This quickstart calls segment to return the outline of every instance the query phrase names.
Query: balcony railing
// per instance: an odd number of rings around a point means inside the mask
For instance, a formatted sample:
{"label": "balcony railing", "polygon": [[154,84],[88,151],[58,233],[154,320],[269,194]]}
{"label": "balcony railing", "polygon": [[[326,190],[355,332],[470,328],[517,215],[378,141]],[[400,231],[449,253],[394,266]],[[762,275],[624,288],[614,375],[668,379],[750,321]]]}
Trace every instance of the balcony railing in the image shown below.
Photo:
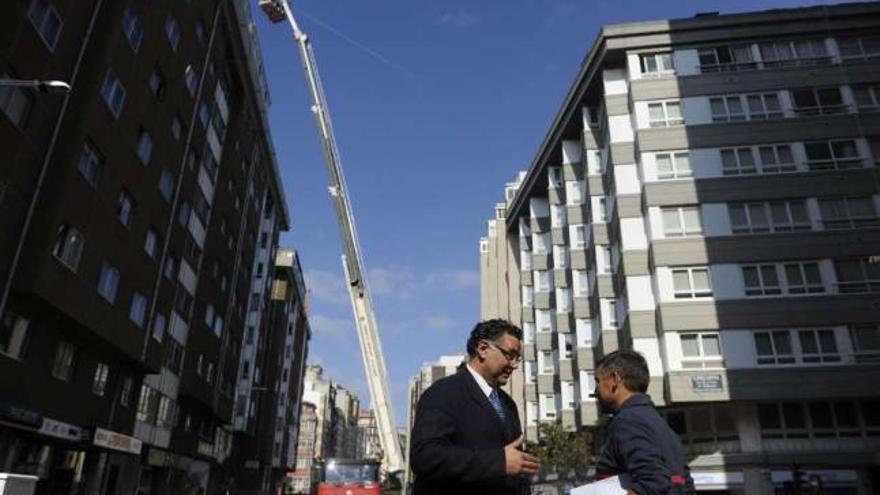
{"label": "balcony railing", "polygon": [[851,281],[839,282],[835,284],[838,293],[844,294],[845,293],[867,293],[880,292],[880,280],[874,279],[867,279],[865,280]]}
{"label": "balcony railing", "polygon": [[798,117],[809,116],[828,115],[849,113],[853,112],[853,108],[851,105],[843,104],[839,104],[835,105],[822,105],[816,106],[794,107],[793,111]]}
{"label": "balcony railing", "polygon": [[810,171],[827,170],[840,170],[862,168],[866,167],[867,160],[862,157],[845,157],[843,158],[837,158],[822,160],[810,160],[806,162]]}

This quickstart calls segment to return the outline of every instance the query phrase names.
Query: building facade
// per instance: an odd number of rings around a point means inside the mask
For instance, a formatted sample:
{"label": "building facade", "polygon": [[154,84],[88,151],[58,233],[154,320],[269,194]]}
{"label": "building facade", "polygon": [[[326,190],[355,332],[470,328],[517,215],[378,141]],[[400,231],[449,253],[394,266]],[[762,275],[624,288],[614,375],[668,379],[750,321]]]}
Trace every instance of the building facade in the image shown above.
{"label": "building facade", "polygon": [[233,414],[240,356],[251,309],[270,310],[268,290],[252,299],[259,263],[271,275],[279,232],[289,229],[290,222],[267,122],[268,92],[248,1],[198,0],[157,5],[138,2],[13,0],[0,24],[0,71],[5,79],[63,79],[74,88],[66,95],[48,95],[25,89],[0,88],[0,142],[5,154],[0,172],[0,322],[0,472],[34,473],[41,478],[37,493],[142,494],[221,492],[235,487],[234,470],[230,465],[234,431]]}
{"label": "building facade", "polygon": [[379,438],[375,416],[372,410],[361,410],[358,415],[357,426],[357,431],[358,437],[355,458],[360,459],[381,459],[383,455]]}
{"label": "building facade", "polygon": [[480,249],[484,260],[484,316],[505,316],[524,327],[523,383],[513,391],[524,406],[527,439],[535,440],[540,422],[559,422],[569,429],[597,427],[601,418],[592,393],[595,360],[617,348],[632,348],[646,356],[652,378],[649,393],[684,441],[699,490],[764,495],[789,488],[793,476],[816,477],[837,494],[877,492],[880,440],[879,391],[872,383],[880,379],[880,311],[877,306],[880,270],[875,258],[880,241],[880,112],[880,4],[866,3],[725,15],[703,14],[690,18],[603,27],[517,192],[498,208]]}

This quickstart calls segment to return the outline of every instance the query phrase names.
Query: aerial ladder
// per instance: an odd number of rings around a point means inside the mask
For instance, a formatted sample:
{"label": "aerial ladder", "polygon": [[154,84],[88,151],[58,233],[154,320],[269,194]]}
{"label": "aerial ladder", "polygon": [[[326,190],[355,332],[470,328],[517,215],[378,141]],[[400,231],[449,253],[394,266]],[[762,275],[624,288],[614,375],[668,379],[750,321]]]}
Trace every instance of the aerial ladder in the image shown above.
{"label": "aerial ladder", "polygon": [[404,462],[396,429],[389,391],[386,368],[369,291],[356,228],[327,104],[309,39],[300,29],[287,0],[259,0],[259,6],[274,24],[288,20],[293,31],[312,100],[311,110],[314,116],[329,176],[329,192],[334,204],[343,248],[342,262],[358,333],[366,377],[374,410],[381,447],[384,453],[383,464],[389,474],[404,470]]}

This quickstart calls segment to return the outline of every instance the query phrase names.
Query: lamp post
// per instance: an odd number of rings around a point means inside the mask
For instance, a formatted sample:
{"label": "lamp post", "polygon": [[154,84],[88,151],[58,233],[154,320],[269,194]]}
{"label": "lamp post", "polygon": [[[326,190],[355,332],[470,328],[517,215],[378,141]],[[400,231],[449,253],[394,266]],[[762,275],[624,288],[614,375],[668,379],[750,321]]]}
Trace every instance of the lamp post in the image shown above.
{"label": "lamp post", "polygon": [[6,79],[0,79],[0,87],[14,87],[33,88],[38,90],[43,93],[50,94],[65,94],[71,91],[71,87],[67,82],[58,80],[28,80]]}

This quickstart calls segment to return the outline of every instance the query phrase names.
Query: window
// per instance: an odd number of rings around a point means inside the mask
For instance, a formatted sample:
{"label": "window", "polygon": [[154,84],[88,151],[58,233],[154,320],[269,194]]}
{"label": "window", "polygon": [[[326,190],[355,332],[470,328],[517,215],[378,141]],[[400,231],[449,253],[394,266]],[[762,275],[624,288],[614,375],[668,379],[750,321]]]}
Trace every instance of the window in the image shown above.
{"label": "window", "polygon": [[787,293],[792,294],[821,293],[825,291],[817,262],[809,262],[803,263],[799,262],[797,263],[787,263],[783,265],[787,287]]}
{"label": "window", "polygon": [[120,81],[112,69],[108,69],[103,82],[101,92],[104,100],[113,115],[118,118],[121,112],[125,98],[126,92]]}
{"label": "window", "polygon": [[666,237],[682,237],[702,234],[702,230],[699,206],[689,206],[685,207],[667,207],[661,208],[664,228],[664,233]]}
{"label": "window", "polygon": [[583,224],[579,224],[575,225],[571,225],[570,228],[571,241],[571,245],[573,249],[581,249],[585,248],[587,244],[586,233],[586,226]]}
{"label": "window", "polygon": [[572,357],[574,345],[574,337],[571,333],[567,334],[559,333],[558,336],[558,343],[560,351],[560,359],[567,360],[571,359]]}
{"label": "window", "polygon": [[22,317],[11,311],[7,311],[3,317],[0,329],[0,353],[16,359],[20,359],[24,356],[27,346],[28,341],[27,337],[30,320]]}
{"label": "window", "polygon": [[737,234],[802,231],[811,230],[811,226],[805,200],[792,200],[757,203],[732,203],[728,205],[728,212],[733,233]]}
{"label": "window", "polygon": [[574,297],[585,297],[589,295],[589,276],[587,270],[574,270],[572,278],[573,279]]}
{"label": "window", "polygon": [[98,178],[103,167],[103,159],[96,150],[95,146],[91,143],[87,141],[83,143],[83,148],[78,161],[78,170],[83,177],[92,188],[97,187]]}
{"label": "window", "polygon": [[653,76],[664,75],[674,73],[674,65],[672,52],[663,53],[645,54],[640,56],[641,71],[643,75],[655,75]]}
{"label": "window", "polygon": [[184,348],[172,338],[168,342],[166,345],[165,367],[173,373],[179,375],[181,372],[184,360]]}
{"label": "window", "polygon": [[619,324],[618,318],[618,314],[617,301],[614,299],[605,299],[605,307],[607,319],[606,323],[605,328],[610,328],[617,329]]}
{"label": "window", "polygon": [[149,80],[149,86],[154,96],[159,97],[163,95],[165,87],[165,80],[163,75],[161,71],[158,67],[154,67],[151,73]]}
{"label": "window", "polygon": [[595,376],[593,371],[579,370],[580,398],[585,401],[593,401],[596,399],[592,395],[594,392],[596,387],[595,382]]}
{"label": "window", "polygon": [[92,387],[92,393],[97,396],[105,396],[109,373],[109,365],[102,363],[98,363],[96,366]]}
{"label": "window", "polygon": [[119,221],[122,225],[128,227],[130,224],[132,219],[134,207],[133,199],[124,191],[120,193],[118,201],[116,214]]}
{"label": "window", "polygon": [[140,391],[136,414],[136,420],[141,422],[152,423],[155,419],[156,409],[158,398],[158,392],[145,384],[143,384]]}
{"label": "window", "polygon": [[713,122],[723,122],[742,121],[746,120],[743,105],[739,96],[728,96],[724,97],[714,97],[709,99]]}
{"label": "window", "polygon": [[767,331],[755,332],[753,335],[756,348],[757,360],[757,364],[791,364],[795,363],[795,359],[791,344],[790,335],[787,330],[780,330],[778,331]]}
{"label": "window", "polygon": [[706,73],[727,71],[748,70],[756,68],[756,64],[753,61],[752,53],[749,45],[725,45],[716,47],[699,49],[698,54],[701,72]]}
{"label": "window", "polygon": [[203,129],[206,128],[211,118],[211,115],[208,107],[203,101],[199,106],[199,111],[198,113],[199,121]]}
{"label": "window", "polygon": [[880,85],[876,84],[865,84],[863,85],[853,85],[852,88],[857,106],[860,111],[875,111],[880,110]]}
{"label": "window", "polygon": [[551,241],[550,232],[544,233],[537,233],[533,235],[534,243],[534,254],[548,254],[551,249]]}
{"label": "window", "polygon": [[812,88],[791,90],[791,92],[795,114],[799,116],[806,116],[821,115],[843,113],[847,112],[847,106],[843,102],[842,96],[838,87],[831,87],[827,88]]}
{"label": "window", "polygon": [[174,185],[174,178],[171,172],[167,169],[163,168],[163,169],[160,175],[159,184],[159,190],[161,195],[165,200],[165,201],[170,203],[172,201]]}
{"label": "window", "polygon": [[863,293],[880,292],[880,263],[871,263],[868,258],[862,258],[860,259],[838,260],[834,262],[837,280],[837,290],[841,293]]}
{"label": "window", "polygon": [[778,295],[782,293],[775,264],[765,264],[763,265],[753,265],[743,266],[742,269],[746,296],[767,295]]}
{"label": "window", "polygon": [[553,351],[541,351],[539,355],[539,368],[541,374],[556,374],[556,369],[555,360]]}
{"label": "window", "polygon": [[759,47],[764,67],[778,67],[802,65],[814,65],[830,62],[824,40],[820,39],[784,41],[761,43]]}
{"label": "window", "polygon": [[613,274],[612,254],[610,246],[606,245],[598,245],[596,248],[596,264],[599,274]]}
{"label": "window", "polygon": [[678,152],[676,153],[660,153],[656,155],[656,159],[658,179],[675,179],[692,177],[693,175],[688,152]]}
{"label": "window", "polygon": [[133,379],[130,377],[126,377],[123,382],[122,389],[120,395],[120,405],[127,408],[130,404],[131,395],[133,386]]}
{"label": "window", "polygon": [[750,120],[762,120],[778,118],[782,118],[784,115],[776,93],[765,93],[763,94],[751,94],[745,96],[747,104],[748,115]]}
{"label": "window", "polygon": [[158,239],[158,235],[156,231],[153,227],[149,227],[146,232],[144,246],[144,250],[147,255],[151,258],[155,258],[156,253],[157,249]]}
{"label": "window", "polygon": [[[23,127],[33,105],[33,98],[31,94],[21,87],[0,86],[0,108],[7,117],[19,128]],[[9,74],[4,73],[0,77],[5,78],[10,78]]]}
{"label": "window", "polygon": [[159,342],[162,342],[163,340],[167,325],[167,320],[165,315],[160,312],[156,312],[153,322],[153,330],[152,334],[153,338]]}
{"label": "window", "polygon": [[666,101],[662,102],[648,103],[649,123],[649,127],[666,127],[680,125],[684,124],[679,101]]}
{"label": "window", "polygon": [[702,297],[711,297],[712,293],[708,267],[694,267],[692,268],[681,268],[672,270],[674,293],[675,299],[684,299]]}
{"label": "window", "polygon": [[168,40],[172,48],[172,50],[176,51],[180,40],[180,33],[179,26],[175,18],[168,16],[165,22],[165,32]]}
{"label": "window", "polygon": [[123,29],[130,46],[135,53],[138,52],[143,36],[143,28],[139,18],[130,6],[125,11],[123,17]]}
{"label": "window", "polygon": [[59,38],[63,23],[57,11],[51,3],[47,0],[33,0],[28,11],[28,18],[49,50],[53,51]]}
{"label": "window", "polygon": [[198,217],[202,224],[206,226],[210,213],[210,206],[207,199],[201,189],[201,187],[197,187],[193,194],[193,211]]}
{"label": "window", "polygon": [[720,335],[716,332],[708,332],[706,333],[685,333],[680,335],[682,350],[682,367],[686,369],[693,368],[712,368],[723,367],[723,360],[720,345]]}
{"label": "window", "polygon": [[572,302],[570,289],[566,288],[557,288],[556,291],[556,305],[558,313],[567,313],[571,311],[571,306]]}
{"label": "window", "polygon": [[206,325],[210,328],[213,324],[215,313],[215,307],[210,303],[206,305],[204,316],[204,320]]}
{"label": "window", "polygon": [[594,213],[594,222],[601,223],[606,223],[609,221],[608,200],[607,196],[602,196],[597,198],[596,205],[596,210]]}
{"label": "window", "polygon": [[53,364],[52,373],[53,377],[57,378],[64,381],[70,381],[73,373],[74,361],[76,350],[71,343],[63,341],[59,341],[57,346]]}
{"label": "window", "polygon": [[825,198],[819,198],[819,207],[823,225],[825,229],[845,229],[880,225],[875,204],[871,196],[853,197]]}
{"label": "window", "polygon": [[580,180],[576,181],[570,181],[566,182],[566,200],[568,205],[579,205],[583,204],[585,195],[585,183]]}
{"label": "window", "polygon": [[195,30],[197,38],[200,43],[205,41],[204,40],[205,34],[205,30],[204,23],[200,20],[199,20],[196,25],[196,30]]}
{"label": "window", "polygon": [[818,330],[798,330],[798,336],[802,354],[801,358],[804,363],[833,362],[840,362],[841,359],[833,330],[827,329],[820,329]]}
{"label": "window", "polygon": [[135,292],[132,297],[130,312],[129,316],[131,321],[135,323],[139,327],[143,328],[145,322],[145,318],[147,310],[147,300],[145,296],[139,292]]}
{"label": "window", "polygon": [[562,167],[549,167],[548,172],[549,186],[552,188],[559,188],[563,187],[564,180],[562,171]]}
{"label": "window", "polygon": [[167,396],[162,395],[159,400],[157,418],[157,426],[165,428],[170,428],[175,425],[177,416],[177,408],[175,402]]}
{"label": "window", "polygon": [[726,148],[720,150],[722,165],[722,170],[724,175],[734,175],[753,174],[757,172],[754,155],[751,148],[745,147],[743,148]]}
{"label": "window", "polygon": [[880,37],[866,37],[854,38],[842,38],[837,40],[839,51],[843,60],[873,58],[880,56]]}
{"label": "window", "polygon": [[758,155],[760,159],[761,173],[769,174],[774,173],[791,172],[796,171],[797,167],[795,163],[791,149],[789,145],[771,145],[767,146],[762,146],[758,147]]}
{"label": "window", "polygon": [[76,272],[81,258],[85,240],[80,232],[68,225],[61,225],[57,232],[55,244],[53,248],[53,255],[67,267]]}
{"label": "window", "polygon": [[179,115],[175,114],[172,118],[171,128],[171,132],[175,140],[180,140],[182,131],[182,123]]}
{"label": "window", "polygon": [[188,65],[185,70],[185,74],[186,86],[191,96],[194,96],[198,83],[198,75],[196,71],[192,65]]}
{"label": "window", "polygon": [[531,252],[527,251],[520,251],[521,270],[527,271],[532,269],[532,263]]}
{"label": "window", "polygon": [[169,280],[173,281],[177,273],[177,260],[172,252],[166,259],[164,269],[164,276]]}
{"label": "window", "polygon": [[115,300],[119,279],[119,273],[116,268],[105,261],[102,266],[98,281],[97,288],[98,293],[106,300],[112,304]]}
{"label": "window", "polygon": [[807,164],[811,170],[820,170],[841,169],[862,168],[864,160],[861,157],[855,140],[836,140],[834,141],[826,141],[810,142],[804,143],[807,159]]}
{"label": "window", "polygon": [[593,326],[591,320],[586,318],[577,318],[575,321],[575,332],[577,339],[577,345],[580,347],[593,347]]}
{"label": "window", "polygon": [[568,250],[565,246],[557,245],[553,245],[553,265],[555,269],[564,269],[568,268],[569,262],[569,257]]}
{"label": "window", "polygon": [[554,319],[549,310],[543,309],[537,309],[535,312],[535,318],[536,322],[537,332],[542,333],[550,332],[554,330]]}
{"label": "window", "polygon": [[858,324],[849,326],[849,331],[856,362],[880,362],[880,324]]}
{"label": "window", "polygon": [[149,163],[152,149],[152,140],[150,135],[145,129],[141,129],[139,134],[137,148],[137,154],[143,164],[146,165]]}

